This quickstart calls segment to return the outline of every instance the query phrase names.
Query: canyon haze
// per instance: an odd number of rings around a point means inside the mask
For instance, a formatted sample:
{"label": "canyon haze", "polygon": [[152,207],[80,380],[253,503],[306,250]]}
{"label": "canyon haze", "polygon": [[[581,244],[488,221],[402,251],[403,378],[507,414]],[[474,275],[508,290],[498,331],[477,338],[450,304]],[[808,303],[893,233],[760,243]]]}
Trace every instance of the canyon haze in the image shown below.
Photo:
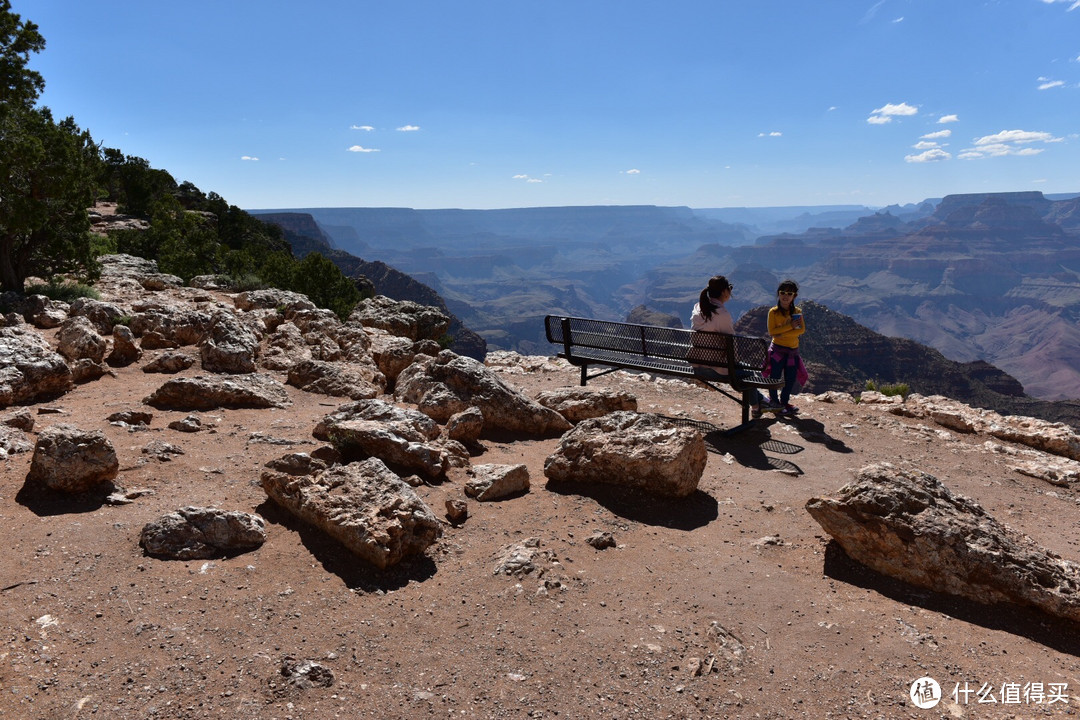
{"label": "canyon haze", "polygon": [[778,280],[791,276],[801,283],[800,299],[815,301],[885,335],[914,339],[959,362],[986,361],[1019,379],[1028,395],[1047,400],[1080,399],[1080,194],[1048,195],[1036,192],[953,195],[885,209],[860,206],[694,209],[683,207],[631,206],[548,207],[495,210],[421,210],[394,208],[320,208],[250,211],[309,237],[309,247],[384,263],[434,289],[464,326],[476,332],[491,348],[548,354],[541,318],[550,313],[623,320],[636,307],[673,315],[688,325],[689,311],[709,275],[724,274],[736,285],[730,307],[735,316],[771,302]]}

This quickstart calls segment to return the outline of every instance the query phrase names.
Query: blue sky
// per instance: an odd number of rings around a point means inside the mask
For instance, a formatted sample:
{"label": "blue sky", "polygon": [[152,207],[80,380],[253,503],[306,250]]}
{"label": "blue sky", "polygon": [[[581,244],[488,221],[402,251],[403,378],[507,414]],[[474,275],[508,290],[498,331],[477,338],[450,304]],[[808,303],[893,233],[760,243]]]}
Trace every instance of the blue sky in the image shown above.
{"label": "blue sky", "polygon": [[104,146],[121,149],[244,208],[335,207],[491,208],[599,204],[649,204],[700,207],[908,203],[952,193],[1030,190],[1080,192],[1080,0],[882,0],[878,2],[782,0],[461,0],[191,0],[180,4],[135,0],[13,0],[13,11],[38,25],[48,46],[30,62],[47,80],[41,100],[60,117],[71,115]]}

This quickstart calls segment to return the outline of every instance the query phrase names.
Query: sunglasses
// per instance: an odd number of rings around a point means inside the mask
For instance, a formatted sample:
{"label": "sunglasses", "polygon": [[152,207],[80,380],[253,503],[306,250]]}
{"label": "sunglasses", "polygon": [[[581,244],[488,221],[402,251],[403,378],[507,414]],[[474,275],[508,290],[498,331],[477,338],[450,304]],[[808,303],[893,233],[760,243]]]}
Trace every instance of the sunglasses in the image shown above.
{"label": "sunglasses", "polygon": [[796,293],[792,291],[779,291],[778,295],[787,296],[792,296],[796,295]]}

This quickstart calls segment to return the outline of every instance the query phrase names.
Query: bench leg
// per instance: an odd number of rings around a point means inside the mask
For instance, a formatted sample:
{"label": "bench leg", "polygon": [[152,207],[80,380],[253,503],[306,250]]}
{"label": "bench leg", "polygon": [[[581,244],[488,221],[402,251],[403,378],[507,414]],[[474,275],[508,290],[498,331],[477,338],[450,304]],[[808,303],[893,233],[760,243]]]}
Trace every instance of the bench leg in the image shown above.
{"label": "bench leg", "polygon": [[583,364],[580,369],[581,370],[580,381],[580,386],[586,386],[587,378],[587,364]]}

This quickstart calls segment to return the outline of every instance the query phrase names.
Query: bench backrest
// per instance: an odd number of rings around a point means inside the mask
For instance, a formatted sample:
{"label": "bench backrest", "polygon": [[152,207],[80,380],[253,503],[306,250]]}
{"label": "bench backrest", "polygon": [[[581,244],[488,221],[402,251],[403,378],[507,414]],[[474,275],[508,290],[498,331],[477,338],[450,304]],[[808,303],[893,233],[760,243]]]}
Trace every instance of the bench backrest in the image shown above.
{"label": "bench backrest", "polygon": [[633,354],[642,356],[686,361],[692,346],[694,351],[688,359],[697,364],[730,367],[734,365],[761,369],[767,352],[767,342],[760,338],[655,326],[633,324],[563,316],[548,316],[544,319],[548,342],[567,347],[567,354],[572,354],[569,348],[580,347]]}

